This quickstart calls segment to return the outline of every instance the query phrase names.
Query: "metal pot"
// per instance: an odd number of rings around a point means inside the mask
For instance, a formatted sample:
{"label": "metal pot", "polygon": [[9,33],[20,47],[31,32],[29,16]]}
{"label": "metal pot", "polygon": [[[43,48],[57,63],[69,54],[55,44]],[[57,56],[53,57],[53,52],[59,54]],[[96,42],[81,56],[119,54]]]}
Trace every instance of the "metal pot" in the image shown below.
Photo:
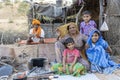
{"label": "metal pot", "polygon": [[47,63],[47,59],[45,58],[35,58],[31,59],[28,63],[28,67],[30,71],[33,67],[40,67],[44,68]]}

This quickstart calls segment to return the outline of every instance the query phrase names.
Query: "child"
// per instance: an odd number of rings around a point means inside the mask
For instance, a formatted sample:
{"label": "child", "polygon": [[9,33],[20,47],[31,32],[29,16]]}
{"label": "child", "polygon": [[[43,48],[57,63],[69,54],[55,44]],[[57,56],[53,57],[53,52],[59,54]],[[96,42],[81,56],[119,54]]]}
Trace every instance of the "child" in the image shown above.
{"label": "child", "polygon": [[[84,70],[85,70],[84,66],[81,64],[80,63],[77,63],[78,58],[80,57],[80,53],[79,50],[75,49],[75,43],[74,43],[74,40],[72,38],[68,38],[66,39],[64,44],[65,44],[66,49],[64,50],[64,52],[63,52],[63,72],[65,72],[66,74],[72,74],[73,73],[74,75],[75,71],[78,71],[77,69],[75,69],[75,67],[77,65],[78,68],[78,64],[80,64],[79,66],[79,68],[81,68],[81,71],[77,73],[77,75],[80,75],[80,72],[82,72],[81,74],[84,74]],[[75,75],[76,75],[76,74]]]}
{"label": "child", "polygon": [[86,70],[84,66],[80,63],[77,63],[77,61],[80,56],[79,50],[75,49],[75,44],[73,39],[69,37],[69,38],[66,39],[64,43],[66,47],[66,48],[63,53],[63,64],[59,63],[53,65],[51,68],[52,71],[56,71],[56,74],[72,74],[74,76],[81,76],[81,74],[85,74]]}
{"label": "child", "polygon": [[85,36],[89,36],[90,31],[97,28],[97,26],[94,20],[91,20],[91,12],[87,11],[85,11],[81,14],[84,15],[82,17],[84,21],[80,23],[80,31],[81,33],[87,35]]}
{"label": "child", "polygon": [[120,68],[120,64],[118,64],[111,60],[110,55],[109,57],[109,53],[112,53],[112,51],[107,42],[104,40],[103,39],[99,31],[98,30],[95,30],[91,31],[91,32],[88,39],[86,44],[87,46],[86,52],[89,62],[90,60],[91,66],[91,70],[92,72],[96,72],[108,74],[113,72],[116,68]]}

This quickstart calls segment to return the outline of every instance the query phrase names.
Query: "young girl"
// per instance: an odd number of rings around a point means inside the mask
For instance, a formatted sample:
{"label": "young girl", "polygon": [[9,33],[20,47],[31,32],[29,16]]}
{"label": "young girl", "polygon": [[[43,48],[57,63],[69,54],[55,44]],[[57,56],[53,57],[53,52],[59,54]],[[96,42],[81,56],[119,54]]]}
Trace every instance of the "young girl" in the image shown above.
{"label": "young girl", "polygon": [[89,36],[90,31],[97,28],[97,26],[94,20],[91,20],[91,12],[87,11],[84,11],[82,14],[83,21],[80,23],[80,32],[85,35],[88,36]]}
{"label": "young girl", "polygon": [[[84,66],[80,63],[77,63],[78,58],[80,57],[80,53],[79,50],[75,49],[75,44],[73,39],[72,38],[68,38],[66,39],[64,44],[66,48],[63,53],[63,72],[68,73],[66,74],[70,74],[74,73],[75,70],[78,70],[76,69],[75,68],[76,64],[78,68],[78,64],[81,64],[79,65],[81,68],[81,70],[84,70],[82,68],[85,68],[81,66]],[[82,73],[84,73],[83,71]],[[67,69],[68,69],[68,70],[67,71]],[[79,72],[79,74],[80,74],[80,73]]]}
{"label": "young girl", "polygon": [[107,42],[104,40],[103,39],[99,31],[98,30],[95,30],[91,31],[91,32],[86,44],[87,45],[86,49],[87,47],[86,52],[87,56],[89,61],[90,61],[91,65],[91,70],[92,72],[96,72],[108,74],[113,72],[116,68],[120,68],[120,64],[118,64],[111,60],[109,53],[112,53],[112,51]]}
{"label": "young girl", "polygon": [[63,53],[63,64],[58,63],[53,65],[51,68],[51,70],[56,71],[57,74],[72,74],[74,76],[80,76],[80,75],[85,73],[86,72],[86,68],[80,63],[77,62],[78,58],[80,57],[80,53],[79,50],[75,49],[75,44],[73,39],[69,37],[69,38],[66,39],[64,43],[66,48]]}

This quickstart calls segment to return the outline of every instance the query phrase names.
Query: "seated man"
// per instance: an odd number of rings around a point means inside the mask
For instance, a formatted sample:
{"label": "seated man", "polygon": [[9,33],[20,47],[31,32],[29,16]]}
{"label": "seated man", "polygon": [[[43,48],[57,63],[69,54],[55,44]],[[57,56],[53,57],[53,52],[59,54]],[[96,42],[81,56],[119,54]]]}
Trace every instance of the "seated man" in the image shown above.
{"label": "seated man", "polygon": [[40,21],[36,19],[33,19],[32,23],[33,27],[31,30],[30,28],[29,37],[27,41],[27,44],[31,44],[31,42],[36,43],[44,43],[44,35],[45,35],[44,31],[40,26]]}

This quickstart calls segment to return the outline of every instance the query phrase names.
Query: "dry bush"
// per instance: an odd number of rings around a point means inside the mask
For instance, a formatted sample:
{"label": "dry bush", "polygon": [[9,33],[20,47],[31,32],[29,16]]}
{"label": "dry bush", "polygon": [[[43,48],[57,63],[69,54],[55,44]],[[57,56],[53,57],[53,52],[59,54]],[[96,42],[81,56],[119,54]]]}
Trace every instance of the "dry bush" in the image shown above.
{"label": "dry bush", "polygon": [[28,14],[27,13],[29,8],[29,4],[25,2],[21,2],[18,8],[18,12],[22,15]]}
{"label": "dry bush", "polygon": [[3,8],[2,3],[0,3],[0,9]]}
{"label": "dry bush", "polygon": [[[4,31],[6,32],[1,33],[3,32],[0,32],[0,40],[1,42],[0,43],[5,44],[13,44],[17,41],[15,40],[19,38],[25,40],[23,39],[27,39],[27,32],[23,32],[22,33],[20,32],[19,32],[15,31],[17,32],[13,31]],[[2,35],[3,35],[3,36],[2,37]]]}
{"label": "dry bush", "polygon": [[10,0],[5,0],[4,3],[5,1],[5,5],[9,5],[12,6],[12,2],[11,4]]}

